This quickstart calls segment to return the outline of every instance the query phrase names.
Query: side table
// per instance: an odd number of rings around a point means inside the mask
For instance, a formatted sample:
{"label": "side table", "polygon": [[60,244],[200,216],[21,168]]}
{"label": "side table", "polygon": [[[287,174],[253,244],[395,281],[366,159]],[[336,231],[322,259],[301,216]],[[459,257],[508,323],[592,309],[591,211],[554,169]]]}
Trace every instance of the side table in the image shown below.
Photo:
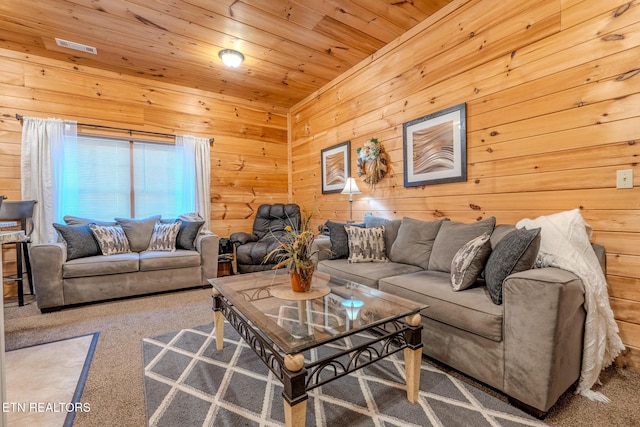
{"label": "side table", "polygon": [[218,272],[217,277],[222,277],[224,276],[235,275],[233,265],[234,257],[233,253],[229,254],[219,254],[218,259]]}

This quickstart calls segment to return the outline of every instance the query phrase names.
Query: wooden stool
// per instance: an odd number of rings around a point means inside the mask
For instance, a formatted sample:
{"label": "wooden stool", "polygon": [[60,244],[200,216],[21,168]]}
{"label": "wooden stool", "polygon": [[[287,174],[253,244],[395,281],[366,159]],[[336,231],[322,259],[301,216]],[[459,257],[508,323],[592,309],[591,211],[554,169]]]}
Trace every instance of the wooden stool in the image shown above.
{"label": "wooden stool", "polygon": [[[16,281],[18,288],[18,306],[24,306],[24,297],[23,278],[25,268],[29,284],[30,292],[34,295],[34,290],[32,273],[30,261],[28,244],[30,243],[30,237],[33,230],[33,212],[36,201],[8,201],[4,200],[0,206],[0,221],[19,221],[25,238],[9,243],[3,243],[3,245],[16,244],[16,264],[17,272],[16,276],[4,276],[2,281],[7,282]],[[24,259],[24,269],[23,266],[23,257]]]}

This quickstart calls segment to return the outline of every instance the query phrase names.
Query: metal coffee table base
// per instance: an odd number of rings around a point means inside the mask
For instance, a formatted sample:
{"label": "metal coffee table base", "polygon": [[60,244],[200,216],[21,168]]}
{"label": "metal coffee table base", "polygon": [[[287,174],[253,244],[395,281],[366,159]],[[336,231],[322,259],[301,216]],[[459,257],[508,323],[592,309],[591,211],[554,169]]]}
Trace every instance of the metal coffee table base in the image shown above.
{"label": "metal coffee table base", "polygon": [[272,372],[279,378],[283,385],[284,412],[286,426],[304,426],[306,417],[307,392],[313,389],[378,361],[404,349],[405,370],[407,389],[407,399],[414,404],[418,399],[422,353],[421,321],[419,312],[409,316],[402,321],[397,319],[374,325],[364,330],[373,333],[371,340],[349,349],[319,360],[306,363],[303,353],[283,354],[249,322],[214,288],[213,292],[214,304],[214,323],[217,349],[222,351],[224,343],[224,318],[230,323]]}

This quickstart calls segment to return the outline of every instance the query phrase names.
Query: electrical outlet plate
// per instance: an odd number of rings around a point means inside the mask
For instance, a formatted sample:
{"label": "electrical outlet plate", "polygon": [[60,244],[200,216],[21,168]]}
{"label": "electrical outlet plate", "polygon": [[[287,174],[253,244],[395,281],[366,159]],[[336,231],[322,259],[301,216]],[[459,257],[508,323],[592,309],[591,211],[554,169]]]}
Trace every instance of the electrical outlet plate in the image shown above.
{"label": "electrical outlet plate", "polygon": [[617,170],[617,181],[616,188],[620,189],[633,188],[633,169],[628,169],[626,170]]}

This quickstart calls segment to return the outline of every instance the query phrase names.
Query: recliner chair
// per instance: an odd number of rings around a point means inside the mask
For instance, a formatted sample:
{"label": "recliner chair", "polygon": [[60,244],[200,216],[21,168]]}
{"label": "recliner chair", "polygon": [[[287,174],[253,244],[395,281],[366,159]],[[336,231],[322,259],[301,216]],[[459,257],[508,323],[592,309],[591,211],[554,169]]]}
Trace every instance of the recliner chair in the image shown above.
{"label": "recliner chair", "polygon": [[286,233],[285,227],[289,225],[295,229],[299,229],[301,220],[300,209],[297,204],[264,204],[258,207],[254,221],[252,234],[244,232],[235,232],[230,235],[230,240],[235,246],[237,273],[247,273],[272,269],[277,262],[271,259],[266,263],[264,259],[272,250],[278,247],[278,240]]}

